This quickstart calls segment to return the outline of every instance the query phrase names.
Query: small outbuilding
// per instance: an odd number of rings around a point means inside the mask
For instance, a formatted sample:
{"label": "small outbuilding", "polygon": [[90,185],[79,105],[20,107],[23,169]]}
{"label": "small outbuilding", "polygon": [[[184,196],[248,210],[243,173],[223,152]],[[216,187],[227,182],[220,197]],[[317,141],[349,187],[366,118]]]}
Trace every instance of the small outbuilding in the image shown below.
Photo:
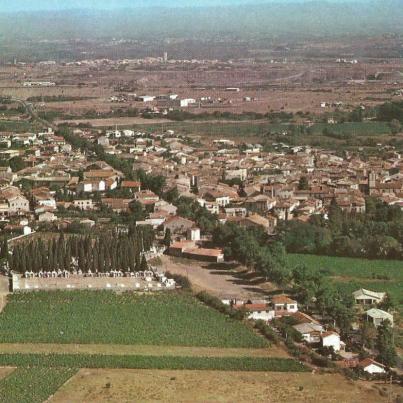
{"label": "small outbuilding", "polygon": [[356,304],[365,305],[372,305],[380,303],[385,298],[386,294],[387,293],[381,292],[376,292],[368,290],[362,288],[352,293]]}
{"label": "small outbuilding", "polygon": [[365,312],[367,320],[373,323],[375,327],[377,327],[382,324],[383,321],[388,320],[393,328],[393,315],[387,312],[380,309],[374,308],[373,308]]}
{"label": "small outbuilding", "polygon": [[374,360],[370,358],[366,358],[358,363],[358,367],[362,369],[364,371],[370,374],[382,374],[386,372],[386,368],[383,364],[379,363]]}

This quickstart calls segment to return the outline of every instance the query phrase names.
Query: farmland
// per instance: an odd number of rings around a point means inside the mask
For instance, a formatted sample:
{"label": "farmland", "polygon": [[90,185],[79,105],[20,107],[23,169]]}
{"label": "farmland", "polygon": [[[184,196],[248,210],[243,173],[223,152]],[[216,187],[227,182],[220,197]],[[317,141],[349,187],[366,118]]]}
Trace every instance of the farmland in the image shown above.
{"label": "farmland", "polygon": [[308,267],[321,272],[337,283],[338,287],[342,288],[349,292],[353,292],[359,288],[368,288],[374,291],[384,291],[389,292],[399,306],[403,307],[402,291],[403,287],[403,262],[395,260],[372,260],[356,258],[336,257],[323,256],[299,254],[289,254],[287,258],[290,267],[295,267],[299,265],[304,265]]}
{"label": "farmland", "polygon": [[181,402],[209,402],[213,401],[228,402],[304,402],[321,401],[352,403],[371,403],[387,401],[387,398],[380,396],[378,388],[384,387],[384,385],[371,386],[349,381],[337,374],[314,375],[310,373],[244,372],[204,371],[141,370],[96,369],[82,369],[54,395],[51,401],[55,403],[63,403],[67,401],[89,402],[158,401]]}
{"label": "farmland", "polygon": [[36,403],[40,403],[47,399],[52,394],[72,376],[77,372],[77,370],[69,368],[22,367],[17,369],[0,381],[0,402]]}
{"label": "farmland", "polygon": [[238,370],[247,371],[266,371],[289,372],[298,372],[308,370],[302,364],[292,359],[284,358],[250,357],[197,357],[175,356],[152,356],[130,355],[121,356],[109,355],[85,354],[0,354],[0,366],[36,367],[41,368],[111,368],[146,369],[169,369],[178,370],[182,369],[201,370],[211,370],[234,371]]}
{"label": "farmland", "polygon": [[[9,302],[0,316],[1,336],[0,368],[18,368],[12,372],[4,371],[5,376],[0,382],[0,401],[11,402],[42,402],[52,395],[81,368],[104,369],[178,370],[278,372],[303,372],[307,370],[302,364],[288,357],[276,347],[272,353],[265,340],[239,321],[235,321],[200,303],[189,294],[178,292],[155,295],[137,295],[125,293],[73,291],[69,292],[41,292],[14,294],[9,296]],[[5,344],[16,340],[22,344]],[[78,341],[88,343],[79,345]]]}
{"label": "farmland", "polygon": [[11,295],[8,303],[0,317],[1,342],[7,343],[33,342],[38,343],[127,344],[197,346],[204,347],[242,347],[257,348],[266,346],[264,340],[256,335],[247,327],[241,323],[226,317],[194,300],[191,296],[178,293],[149,296],[140,296],[128,293],[119,295],[107,292],[84,292],[43,292]]}

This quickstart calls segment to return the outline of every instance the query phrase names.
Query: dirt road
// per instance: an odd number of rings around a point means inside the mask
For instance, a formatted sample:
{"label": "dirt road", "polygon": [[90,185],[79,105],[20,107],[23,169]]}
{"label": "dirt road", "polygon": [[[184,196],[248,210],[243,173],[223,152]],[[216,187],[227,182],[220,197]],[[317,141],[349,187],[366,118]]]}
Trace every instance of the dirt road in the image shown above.
{"label": "dirt road", "polygon": [[113,355],[129,355],[152,356],[180,356],[213,357],[270,357],[289,358],[289,355],[280,347],[274,345],[266,348],[230,348],[208,347],[167,346],[145,345],[83,344],[60,344],[38,343],[0,343],[0,354],[14,353],[29,354],[90,354]]}

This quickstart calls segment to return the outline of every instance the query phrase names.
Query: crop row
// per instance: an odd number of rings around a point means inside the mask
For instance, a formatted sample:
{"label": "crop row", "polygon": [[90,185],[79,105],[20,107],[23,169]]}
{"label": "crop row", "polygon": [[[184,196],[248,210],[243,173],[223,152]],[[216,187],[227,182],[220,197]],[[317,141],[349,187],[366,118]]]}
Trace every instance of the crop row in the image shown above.
{"label": "crop row", "polygon": [[302,372],[307,369],[300,363],[292,359],[280,358],[252,357],[197,357],[175,356],[152,356],[130,355],[125,356],[103,355],[48,354],[0,354],[0,366],[36,367],[55,368],[114,368],[137,369],[160,369],[183,370],[206,370],[239,371],[265,371],[288,372]]}
{"label": "crop row", "polygon": [[237,347],[256,348],[265,347],[267,343],[241,322],[232,319],[206,306],[187,293],[164,293],[156,295],[137,295],[126,293],[119,295],[110,292],[80,291],[67,291],[63,292],[36,292],[10,295],[8,303],[0,316],[0,343],[18,343],[31,342],[35,343],[126,344],[187,346],[208,347]]}
{"label": "crop row", "polygon": [[25,403],[40,403],[46,400],[53,394],[72,376],[78,371],[74,369],[65,367],[57,368],[35,367],[23,367],[15,369],[10,375],[0,380],[0,402]]}

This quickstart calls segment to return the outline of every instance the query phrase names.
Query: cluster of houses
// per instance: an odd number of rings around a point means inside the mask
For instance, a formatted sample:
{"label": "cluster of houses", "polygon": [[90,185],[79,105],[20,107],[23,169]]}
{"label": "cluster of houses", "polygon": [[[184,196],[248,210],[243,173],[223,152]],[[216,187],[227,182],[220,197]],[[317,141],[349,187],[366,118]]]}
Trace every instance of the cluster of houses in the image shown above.
{"label": "cluster of houses", "polygon": [[[308,220],[312,215],[323,214],[326,218],[327,208],[334,201],[344,210],[351,212],[365,212],[365,195],[374,195],[390,205],[403,206],[403,178],[400,172],[403,164],[400,154],[390,148],[388,159],[372,157],[364,161],[355,155],[337,156],[334,152],[308,147],[290,147],[281,143],[273,144],[273,151],[266,151],[261,144],[238,144],[232,140],[218,139],[207,142],[196,136],[180,136],[169,130],[157,133],[146,133],[128,129],[103,131],[75,129],[73,135],[101,145],[106,154],[113,155],[132,164],[133,170],[143,170],[146,174],[162,175],[167,179],[163,192],[176,188],[179,196],[196,202],[218,217],[220,223],[233,222],[241,226],[262,228],[269,234],[274,234],[279,220]],[[43,222],[59,222],[58,212],[62,209],[78,209],[89,214],[105,206],[117,213],[129,212],[133,201],[140,203],[147,213],[146,219],[137,225],[151,225],[155,228],[170,229],[174,243],[170,250],[172,254],[220,262],[223,258],[223,251],[203,248],[203,236],[195,223],[178,215],[176,207],[149,190],[142,189],[140,182],[127,180],[122,173],[106,163],[72,148],[65,140],[50,129],[42,133],[0,133],[0,141],[5,145],[0,151],[0,159],[7,162],[18,157],[24,164],[22,169],[12,171],[10,167],[0,167],[0,218],[13,229],[27,222],[33,225]],[[88,217],[82,217],[83,223],[90,226],[97,224]],[[116,195],[112,191],[123,191]]]}
{"label": "cluster of houses", "polygon": [[[312,348],[325,347],[332,348],[333,351],[344,358],[337,363],[342,367],[359,368],[370,374],[382,374],[386,372],[387,367],[371,358],[360,360],[354,354],[345,352],[346,344],[342,341],[338,332],[331,327],[322,324],[319,319],[300,311],[298,305],[297,301],[284,294],[272,296],[268,302],[266,299],[258,300],[223,299],[222,302],[233,307],[235,309],[242,309],[246,311],[248,319],[253,320],[262,320],[269,324],[274,320],[289,317],[293,318],[294,322],[293,329],[299,333],[303,342],[308,346]],[[384,300],[386,293],[380,292],[376,292],[364,289],[359,289],[353,293],[353,297],[357,306],[371,307],[360,316],[362,321],[369,321],[377,328],[383,321],[388,320],[393,328],[393,315],[375,307]]]}
{"label": "cluster of houses", "polygon": [[[179,194],[196,200],[213,214],[217,214],[222,222],[233,221],[246,226],[263,226],[269,234],[274,231],[278,220],[288,220],[295,219],[306,221],[314,214],[326,214],[328,207],[333,200],[344,211],[361,213],[365,211],[365,195],[375,195],[389,205],[403,206],[403,183],[401,171],[402,164],[401,155],[391,149],[389,159],[383,160],[374,157],[365,162],[355,155],[349,155],[345,158],[339,157],[333,152],[305,147],[289,147],[284,144],[276,144],[274,152],[266,152],[261,144],[237,144],[233,141],[225,139],[218,139],[209,144],[201,143],[199,138],[176,136],[172,131],[156,134],[137,133],[129,130],[112,132],[98,138],[98,143],[102,145],[107,153],[113,154],[133,162],[134,167],[143,169],[146,173],[163,174],[167,179],[166,188],[177,187]],[[301,184],[302,175],[306,181],[306,185]]]}

